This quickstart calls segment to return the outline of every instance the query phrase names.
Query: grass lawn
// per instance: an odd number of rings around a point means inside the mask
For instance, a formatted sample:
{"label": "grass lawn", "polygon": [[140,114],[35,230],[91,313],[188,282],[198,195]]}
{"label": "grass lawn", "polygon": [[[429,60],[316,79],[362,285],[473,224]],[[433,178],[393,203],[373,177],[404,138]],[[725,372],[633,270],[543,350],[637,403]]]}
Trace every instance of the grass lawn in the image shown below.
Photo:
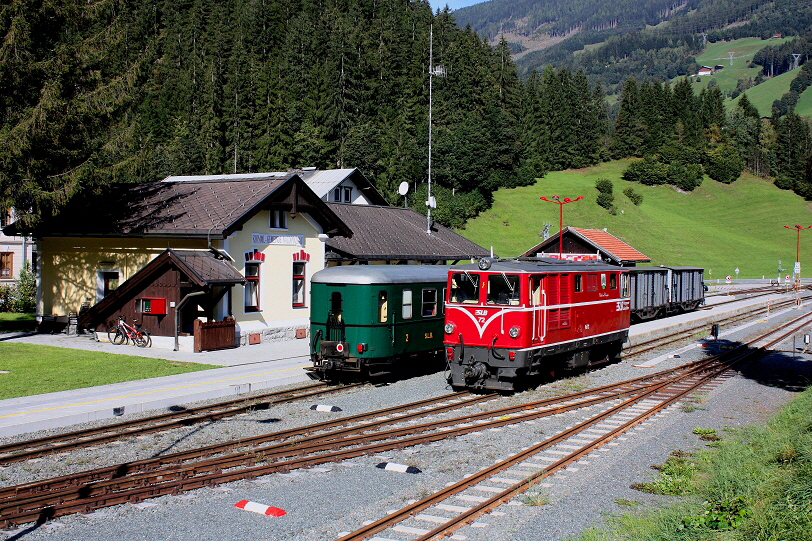
{"label": "grass lawn", "polygon": [[[646,186],[621,180],[621,175],[630,162],[619,160],[584,169],[553,172],[532,186],[496,191],[492,209],[470,221],[461,234],[486,248],[491,247],[500,257],[514,257],[539,243],[544,222],[549,222],[551,235],[558,231],[559,206],[538,200],[540,196],[585,197],[564,207],[564,226],[604,229],[649,256],[653,264],[702,266],[706,269],[705,279],[722,278],[740,268],[739,278],[776,277],[778,260],[782,260],[782,267],[791,269],[795,258],[796,232],[784,229],[783,225],[812,224],[812,205],[790,191],[779,190],[768,181],[746,174],[730,185],[717,183],[706,176],[701,186],[690,193],[680,193],[670,186]],[[618,212],[615,216],[596,204],[597,192],[594,186],[598,178],[607,178],[614,183],[615,205]],[[801,238],[802,269],[806,269],[807,276],[812,275],[812,230]],[[644,198],[641,206],[635,207],[621,191],[630,186]]]}
{"label": "grass lawn", "polygon": [[82,350],[20,343],[0,343],[0,399],[4,399],[58,391],[67,390],[210,369],[216,366],[196,364],[133,356],[102,353]]}
{"label": "grass lawn", "polygon": [[[760,117],[771,116],[772,112],[772,105],[775,100],[779,99],[790,90],[790,85],[796,76],[798,72],[794,70],[766,80],[746,91],[748,99],[758,110]],[[726,108],[730,111],[740,101],[740,95],[734,99],[725,101]],[[802,111],[797,111],[800,115]]]}
{"label": "grass lawn", "polygon": [[36,326],[35,314],[29,313],[1,312],[0,315],[0,332],[26,332],[33,331]]}

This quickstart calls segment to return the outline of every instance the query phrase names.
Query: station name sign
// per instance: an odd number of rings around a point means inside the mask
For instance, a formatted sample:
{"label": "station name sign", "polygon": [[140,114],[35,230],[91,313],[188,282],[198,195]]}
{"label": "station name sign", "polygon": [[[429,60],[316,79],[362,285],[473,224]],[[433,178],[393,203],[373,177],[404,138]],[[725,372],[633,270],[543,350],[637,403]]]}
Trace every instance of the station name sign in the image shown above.
{"label": "station name sign", "polygon": [[304,235],[286,234],[276,234],[256,233],[252,233],[252,244],[257,245],[280,245],[304,247]]}

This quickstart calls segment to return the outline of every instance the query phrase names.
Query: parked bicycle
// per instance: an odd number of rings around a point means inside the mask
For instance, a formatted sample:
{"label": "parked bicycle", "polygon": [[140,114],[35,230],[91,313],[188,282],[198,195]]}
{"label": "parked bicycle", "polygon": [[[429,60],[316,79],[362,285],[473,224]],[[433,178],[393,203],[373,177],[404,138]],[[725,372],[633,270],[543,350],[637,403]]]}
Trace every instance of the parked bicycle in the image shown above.
{"label": "parked bicycle", "polygon": [[132,342],[139,347],[146,347],[151,346],[151,338],[148,332],[144,329],[139,327],[137,328],[133,326],[138,324],[137,320],[133,319],[133,325],[128,324],[123,316],[118,316],[118,324],[107,332],[110,343],[117,345]]}

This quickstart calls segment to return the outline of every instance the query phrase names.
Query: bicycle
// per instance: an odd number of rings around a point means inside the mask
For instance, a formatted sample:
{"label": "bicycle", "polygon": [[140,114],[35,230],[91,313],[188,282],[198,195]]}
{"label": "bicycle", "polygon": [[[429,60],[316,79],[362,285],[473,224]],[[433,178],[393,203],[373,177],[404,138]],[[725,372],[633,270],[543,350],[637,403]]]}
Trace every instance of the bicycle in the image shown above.
{"label": "bicycle", "polygon": [[[127,324],[123,316],[118,316],[118,324],[107,331],[109,342],[115,345],[120,345],[131,341],[138,347],[144,347],[151,346],[151,338],[148,332],[142,328],[137,328],[132,325]],[[137,326],[137,320],[133,319],[133,324]]]}

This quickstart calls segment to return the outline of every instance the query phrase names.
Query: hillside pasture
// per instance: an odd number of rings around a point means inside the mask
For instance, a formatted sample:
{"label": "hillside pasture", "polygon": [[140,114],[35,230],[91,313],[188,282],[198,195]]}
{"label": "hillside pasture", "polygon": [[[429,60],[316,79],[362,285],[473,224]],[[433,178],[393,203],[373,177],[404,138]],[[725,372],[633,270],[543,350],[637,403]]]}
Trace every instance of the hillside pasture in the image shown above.
{"label": "hillside pasture", "polygon": [[[630,162],[619,160],[584,169],[553,172],[532,186],[512,189],[501,189],[496,193],[492,209],[470,221],[461,234],[485,247],[492,247],[500,257],[515,257],[541,241],[540,234],[545,222],[549,222],[551,235],[558,231],[559,206],[538,200],[541,196],[584,197],[581,201],[564,205],[564,225],[606,230],[644,253],[656,264],[700,266],[706,268],[706,279],[716,279],[735,274],[736,267],[740,269],[739,278],[776,277],[779,259],[784,267],[791,269],[795,258],[796,232],[784,229],[783,225],[812,224],[812,205],[790,191],[779,190],[768,181],[746,173],[731,185],[720,184],[706,177],[700,187],[689,193],[681,192],[670,186],[646,186],[622,180],[621,175]],[[595,180],[605,177],[614,183],[616,215],[597,205]],[[812,230],[802,237],[802,267],[812,276]],[[643,197],[642,205],[636,206],[621,192],[630,186]]]}

